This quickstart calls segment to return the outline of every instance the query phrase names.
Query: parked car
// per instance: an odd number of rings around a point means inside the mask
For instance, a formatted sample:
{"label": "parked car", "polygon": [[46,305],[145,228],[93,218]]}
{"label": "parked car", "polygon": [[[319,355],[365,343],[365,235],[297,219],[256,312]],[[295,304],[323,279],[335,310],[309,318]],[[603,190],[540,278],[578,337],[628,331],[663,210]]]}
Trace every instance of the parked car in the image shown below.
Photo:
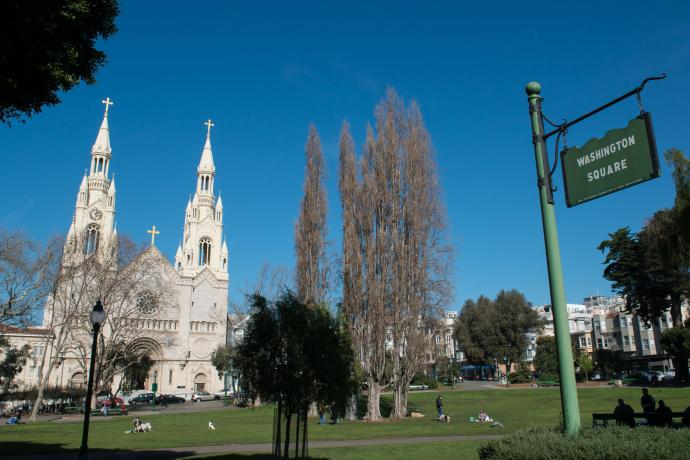
{"label": "parked car", "polygon": [[602,378],[600,373],[595,373],[590,376],[589,380],[596,381],[600,381]]}
{"label": "parked car", "polygon": [[662,380],[664,382],[668,382],[666,383],[672,382],[675,378],[675,370],[669,370],[663,375]]}
{"label": "parked car", "polygon": [[154,393],[142,393],[129,400],[129,404],[132,405],[144,405],[151,404],[152,401],[154,397]]}
{"label": "parked car", "polygon": [[118,407],[119,408],[124,412],[126,412],[126,407],[123,399],[119,397],[114,397],[116,398],[111,398],[105,399],[101,401],[98,403],[98,407],[111,407],[114,399],[114,407]]}
{"label": "parked car", "polygon": [[233,393],[232,389],[223,389],[214,393],[214,399],[218,400],[221,399],[225,398],[226,393],[227,394],[227,398],[233,398]]}
{"label": "parked car", "polygon": [[214,395],[213,395],[206,391],[200,391],[195,393],[194,393],[192,397],[192,401],[197,402],[203,401],[214,400],[215,399]]}
{"label": "parked car", "polygon": [[156,398],[158,404],[173,404],[184,403],[185,399],[181,397],[173,395],[167,394],[162,394],[164,395],[160,395]]}

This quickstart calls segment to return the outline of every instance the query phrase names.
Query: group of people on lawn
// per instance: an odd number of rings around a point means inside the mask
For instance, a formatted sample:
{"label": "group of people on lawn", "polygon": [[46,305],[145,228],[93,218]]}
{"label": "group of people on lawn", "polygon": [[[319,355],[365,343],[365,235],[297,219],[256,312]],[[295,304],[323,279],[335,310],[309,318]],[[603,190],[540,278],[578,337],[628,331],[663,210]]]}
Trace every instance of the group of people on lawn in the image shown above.
{"label": "group of people on lawn", "polygon": [[[659,426],[673,426],[672,409],[666,405],[663,400],[656,401],[647,388],[643,388],[640,403],[643,413],[650,415],[646,416],[648,425]],[[613,412],[616,417],[617,425],[634,427],[636,424],[634,414],[635,410],[622,399],[618,399],[618,404]],[[690,427],[690,405],[685,410],[681,422],[686,427]]]}

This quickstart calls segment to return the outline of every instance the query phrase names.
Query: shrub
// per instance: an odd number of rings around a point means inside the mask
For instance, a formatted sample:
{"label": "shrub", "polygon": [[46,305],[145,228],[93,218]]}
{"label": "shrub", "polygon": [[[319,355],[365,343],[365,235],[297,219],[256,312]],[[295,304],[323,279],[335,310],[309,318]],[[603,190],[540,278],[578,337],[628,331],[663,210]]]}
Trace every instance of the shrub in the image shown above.
{"label": "shrub", "polygon": [[675,460],[690,458],[690,431],[663,428],[641,427],[633,429],[625,427],[609,427],[607,428],[590,428],[582,429],[578,437],[567,437],[556,428],[535,428],[519,431],[503,439],[483,444],[478,451],[480,460],[543,460],[551,459],[574,460],[588,460],[599,458],[610,460],[627,460],[657,458]]}
{"label": "shrub", "polygon": [[421,372],[417,372],[414,376],[411,382],[411,385],[427,385],[429,389],[434,389],[438,388],[439,384],[437,380],[432,379]]}
{"label": "shrub", "polygon": [[538,380],[541,381],[559,381],[559,378],[558,374],[542,373],[541,372],[538,376]]}
{"label": "shrub", "polygon": [[509,383],[530,383],[532,380],[532,373],[527,365],[526,366],[523,362],[518,368],[516,372],[509,374],[508,379]]}

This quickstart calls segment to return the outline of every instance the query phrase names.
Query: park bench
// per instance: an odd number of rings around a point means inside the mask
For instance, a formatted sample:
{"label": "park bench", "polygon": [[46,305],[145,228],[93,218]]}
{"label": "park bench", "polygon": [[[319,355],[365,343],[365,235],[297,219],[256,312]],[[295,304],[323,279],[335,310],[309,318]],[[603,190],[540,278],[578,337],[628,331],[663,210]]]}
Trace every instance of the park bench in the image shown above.
{"label": "park bench", "polygon": [[[123,411],[120,407],[115,407],[117,408],[112,408],[108,410],[108,416],[123,415],[127,415],[127,410]],[[100,409],[95,409],[91,410],[91,416],[96,416],[103,415]]]}
{"label": "park bench", "polygon": [[64,413],[75,412],[79,412],[83,409],[82,408],[80,403],[72,402],[73,403],[68,403],[63,406],[61,411]]}
{"label": "park bench", "polygon": [[556,386],[560,384],[555,380],[537,380],[537,385],[540,386]]}
{"label": "park bench", "polygon": [[[661,415],[672,418],[672,420],[676,418],[681,418],[686,414],[683,412],[674,412],[663,414],[661,414],[654,412],[649,413],[635,413],[631,415],[635,420],[640,419],[648,420],[650,424],[655,424],[660,416]],[[593,422],[592,427],[604,427],[609,425],[608,421],[612,421],[614,425],[618,416],[612,413],[592,413]]]}

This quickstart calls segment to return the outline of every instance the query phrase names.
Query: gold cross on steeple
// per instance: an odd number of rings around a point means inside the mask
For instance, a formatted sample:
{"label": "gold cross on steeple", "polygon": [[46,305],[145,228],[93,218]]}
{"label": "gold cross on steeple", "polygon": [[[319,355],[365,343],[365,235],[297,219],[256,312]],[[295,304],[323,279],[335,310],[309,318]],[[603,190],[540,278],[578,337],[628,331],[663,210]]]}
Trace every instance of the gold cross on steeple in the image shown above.
{"label": "gold cross on steeple", "polygon": [[156,230],[156,227],[157,226],[153,225],[151,230],[147,230],[147,233],[151,234],[151,246],[154,246],[155,244],[155,239],[156,235],[160,234],[160,232]]}
{"label": "gold cross on steeple", "polygon": [[211,137],[210,136],[211,127],[216,126],[212,123],[211,119],[209,119],[204,123],[208,128],[207,137]]}
{"label": "gold cross on steeple", "polygon": [[114,102],[111,101],[109,97],[108,97],[104,100],[102,100],[102,103],[105,104],[105,116],[107,116],[109,107],[110,105],[114,105]]}

